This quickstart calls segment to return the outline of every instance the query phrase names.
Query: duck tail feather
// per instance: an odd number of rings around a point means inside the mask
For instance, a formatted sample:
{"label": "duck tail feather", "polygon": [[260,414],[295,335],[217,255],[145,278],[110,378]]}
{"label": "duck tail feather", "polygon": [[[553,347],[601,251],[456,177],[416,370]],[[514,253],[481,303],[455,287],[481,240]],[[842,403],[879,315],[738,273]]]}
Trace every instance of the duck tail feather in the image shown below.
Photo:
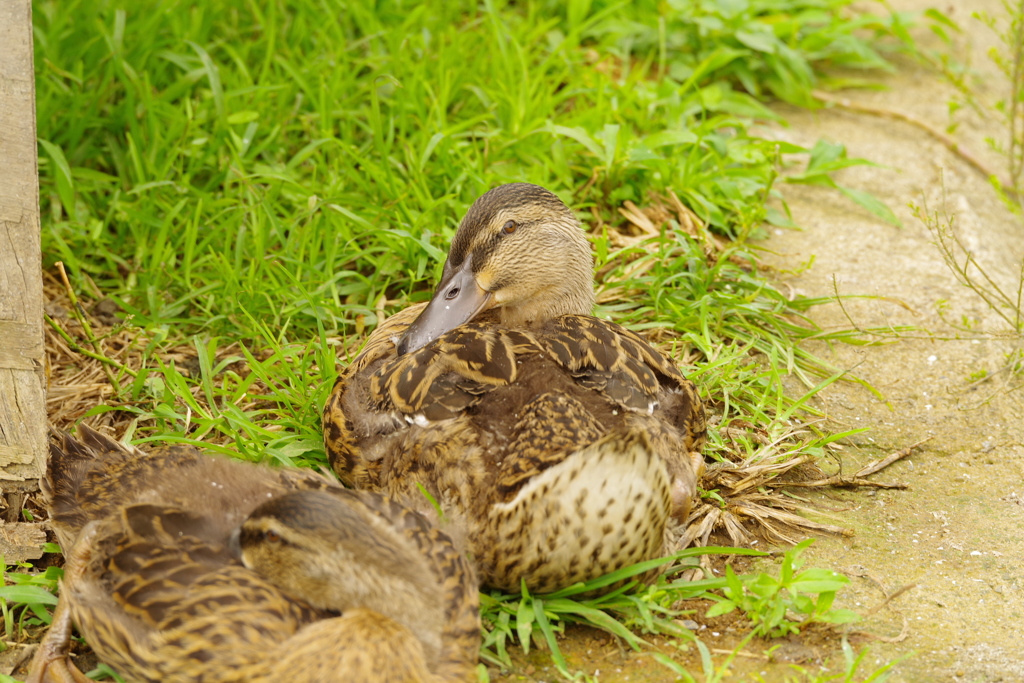
{"label": "duck tail feather", "polygon": [[81,509],[79,490],[89,472],[114,460],[121,460],[138,455],[141,451],[121,443],[84,424],[79,424],[75,437],[65,431],[51,428],[46,474],[40,483],[46,507],[62,545],[70,541],[87,520],[87,516]]}

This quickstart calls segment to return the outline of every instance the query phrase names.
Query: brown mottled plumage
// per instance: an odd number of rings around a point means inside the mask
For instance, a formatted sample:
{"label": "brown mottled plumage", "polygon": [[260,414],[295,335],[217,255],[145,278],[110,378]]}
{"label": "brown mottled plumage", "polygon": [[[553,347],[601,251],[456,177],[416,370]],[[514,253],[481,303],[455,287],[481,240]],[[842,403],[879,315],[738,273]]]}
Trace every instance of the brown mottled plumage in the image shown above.
{"label": "brown mottled plumage", "polygon": [[395,495],[412,495],[422,484],[449,514],[464,518],[479,575],[485,584],[515,591],[523,578],[534,592],[551,591],[658,555],[663,549],[663,534],[669,515],[685,520],[695,491],[705,433],[704,410],[693,384],[667,359],[632,331],[589,315],[594,303],[592,259],[588,241],[571,211],[555,195],[538,186],[519,183],[499,187],[480,197],[467,213],[452,243],[441,281],[431,302],[401,311],[374,330],[361,354],[342,372],[324,409],[325,445],[334,468],[346,484]]}
{"label": "brown mottled plumage", "polygon": [[54,622],[33,663],[29,682],[71,683],[87,681],[67,657],[72,621],[100,657],[129,681],[396,681],[465,681],[473,678],[480,636],[476,585],[471,568],[445,535],[416,513],[379,494],[349,491],[311,471],[273,469],[226,458],[206,456],[190,446],[168,445],[145,454],[80,426],[78,442],[65,434],[54,439],[43,489],[54,528],[63,547],[70,550]]}

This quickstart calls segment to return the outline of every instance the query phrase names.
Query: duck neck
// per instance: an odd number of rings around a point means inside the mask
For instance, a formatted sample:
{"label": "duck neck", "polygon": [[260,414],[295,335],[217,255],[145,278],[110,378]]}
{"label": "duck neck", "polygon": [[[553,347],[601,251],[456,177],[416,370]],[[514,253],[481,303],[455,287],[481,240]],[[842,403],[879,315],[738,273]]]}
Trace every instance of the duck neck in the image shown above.
{"label": "duck neck", "polygon": [[376,612],[407,627],[421,641],[428,663],[437,661],[441,648],[444,610],[433,573],[420,558],[414,558],[415,572],[380,571],[381,567],[367,566],[358,571],[351,571],[352,564],[348,560],[339,564],[345,565],[328,569],[317,606],[345,612],[355,606]]}
{"label": "duck neck", "polygon": [[588,244],[581,230],[575,228],[577,233],[563,248],[572,255],[567,261],[542,258],[537,260],[544,262],[543,275],[535,275],[534,286],[528,295],[517,301],[512,301],[502,304],[500,309],[502,324],[511,327],[523,327],[540,325],[559,316],[571,314],[591,315],[595,302],[593,271],[593,259]]}
{"label": "duck neck", "polygon": [[560,292],[556,295],[537,298],[519,305],[501,307],[501,321],[503,325],[510,327],[527,327],[539,325],[549,320],[568,314],[587,315],[591,314],[595,302],[595,298],[592,287],[580,290]]}

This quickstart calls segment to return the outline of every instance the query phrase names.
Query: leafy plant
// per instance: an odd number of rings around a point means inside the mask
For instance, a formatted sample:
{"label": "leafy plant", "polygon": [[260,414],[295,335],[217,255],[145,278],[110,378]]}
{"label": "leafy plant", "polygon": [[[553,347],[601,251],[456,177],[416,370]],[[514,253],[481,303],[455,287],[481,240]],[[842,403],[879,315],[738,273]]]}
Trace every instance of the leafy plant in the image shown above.
{"label": "leafy plant", "polygon": [[[906,16],[894,13],[882,16],[850,11],[852,0],[792,0],[782,3],[765,0],[669,0],[669,10],[657,24],[641,18],[650,5],[641,2],[635,11],[636,21],[627,23],[615,18],[598,25],[593,32],[615,37],[618,48],[642,53],[657,47],[662,72],[681,82],[692,80],[702,84],[713,81],[737,85],[750,96],[761,98],[768,94],[796,105],[814,106],[810,91],[822,81],[821,69],[826,65],[860,69],[892,69],[879,50],[879,37],[896,37],[905,42]],[[732,100],[759,112],[757,105],[736,93],[729,93]]]}
{"label": "leafy plant", "polygon": [[765,573],[747,576],[737,576],[730,566],[726,567],[725,585],[721,597],[709,594],[717,603],[707,610],[705,617],[721,616],[738,609],[744,612],[754,626],[753,635],[763,637],[779,637],[798,632],[802,626],[812,623],[842,624],[859,620],[859,615],[853,611],[831,607],[837,591],[850,582],[846,577],[831,570],[815,568],[798,571],[803,565],[801,554],[813,541],[809,538],[784,553],[779,576],[775,577]]}
{"label": "leafy plant", "polygon": [[1005,14],[1000,20],[985,11],[973,15],[987,24],[998,36],[1001,46],[990,50],[989,56],[1006,79],[1007,92],[1005,97],[995,103],[994,108],[1002,118],[1006,129],[1006,142],[989,141],[1006,156],[1009,175],[1006,187],[1001,188],[1019,212],[1024,208],[1024,1],[1003,0],[1002,4]]}
{"label": "leafy plant", "polygon": [[844,145],[819,140],[812,151],[806,170],[802,173],[791,175],[786,178],[786,182],[825,186],[839,191],[856,203],[866,209],[877,217],[897,227],[902,227],[901,223],[889,207],[869,193],[841,185],[833,179],[831,174],[842,169],[859,165],[877,166],[864,159],[849,159]]}
{"label": "leafy plant", "polygon": [[[31,563],[19,563],[15,565],[4,565],[3,585],[0,589],[0,614],[3,620],[4,642],[23,639],[25,628],[51,624],[52,618],[51,608],[57,604],[57,583],[63,572],[62,568],[50,566],[44,572],[24,571],[12,571],[12,569],[32,569]],[[47,552],[60,551],[52,544],[48,544]]]}
{"label": "leafy plant", "polygon": [[[552,659],[561,672],[568,674],[567,666],[554,634],[562,632],[566,623],[584,624],[607,631],[621,638],[636,651],[644,642],[630,627],[643,633],[670,634],[692,641],[694,635],[673,621],[680,613],[670,607],[678,601],[702,595],[705,590],[719,585],[719,579],[671,583],[669,577],[686,569],[696,567],[699,556],[712,554],[763,555],[767,553],[739,548],[704,547],[686,549],[673,555],[636,564],[596,579],[543,596],[531,595],[524,585],[519,596],[494,592],[481,594],[481,611],[485,626],[485,637],[481,647],[481,659],[503,666],[509,666],[508,643],[517,638],[524,652],[528,654],[533,638],[542,638],[550,650]],[[671,564],[650,586],[637,578]],[[606,590],[613,585],[614,590],[595,597],[587,597],[593,591]]]}
{"label": "leafy plant", "polygon": [[[956,232],[956,216],[948,210],[943,186],[942,204],[936,210],[924,203],[912,206],[915,215],[931,232],[944,263],[959,284],[971,290],[1001,321],[1002,330],[980,330],[976,319],[961,315],[960,320],[951,319],[946,301],[937,302],[938,313],[943,322],[954,330],[954,338],[1007,339],[1013,341],[1013,347],[1006,355],[1002,367],[993,371],[983,369],[972,373],[967,379],[976,383],[990,380],[1005,372],[1008,378],[991,395],[1020,388],[1019,378],[1024,371],[1024,259],[1020,261],[1015,280],[1003,285],[999,275],[986,270]],[[1004,177],[980,164],[974,165],[986,172],[996,191],[1010,209],[1021,217],[1024,204],[1024,55],[1024,1],[1002,0],[1003,16],[976,11],[972,16],[983,22],[996,34],[998,45],[990,49],[988,55],[1005,79],[1005,96],[993,103],[984,102],[963,74],[969,72],[967,65],[957,64],[949,53],[932,56],[932,62],[940,67],[947,78],[958,90],[962,100],[983,116],[997,115],[1006,130],[1003,141],[990,137],[987,142],[1006,159],[1008,175]],[[946,16],[941,25],[958,32],[960,27]],[[963,105],[958,101],[950,101],[951,115]],[[944,30],[938,34],[950,45]]]}

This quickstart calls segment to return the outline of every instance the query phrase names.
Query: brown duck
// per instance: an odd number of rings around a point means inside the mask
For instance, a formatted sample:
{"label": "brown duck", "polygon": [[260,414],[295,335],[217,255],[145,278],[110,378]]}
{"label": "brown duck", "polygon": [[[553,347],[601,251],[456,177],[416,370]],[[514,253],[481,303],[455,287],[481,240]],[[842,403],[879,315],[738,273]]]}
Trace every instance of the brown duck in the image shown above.
{"label": "brown duck", "polygon": [[302,681],[472,681],[480,637],[476,583],[470,567],[448,538],[419,515],[377,494],[349,491],[311,471],[276,470],[231,459],[206,456],[189,446],[169,445],[145,454],[80,426],[79,441],[63,435],[54,439],[43,487],[53,527],[63,548],[69,549],[57,613],[32,666],[29,682],[67,683],[88,681],[67,657],[72,622],[101,659],[130,681]]}
{"label": "brown duck", "polygon": [[498,187],[481,196],[467,212],[452,242],[433,300],[401,311],[374,330],[361,354],[342,372],[324,409],[325,444],[333,467],[346,484],[398,496],[415,496],[420,486],[433,496],[447,514],[464,521],[480,578],[487,585],[517,592],[523,579],[534,592],[548,592],[661,554],[668,519],[685,520],[703,463],[701,452],[706,433],[703,407],[693,384],[666,358],[632,331],[589,315],[594,304],[592,253],[578,221],[556,195],[537,185],[518,183]]}

